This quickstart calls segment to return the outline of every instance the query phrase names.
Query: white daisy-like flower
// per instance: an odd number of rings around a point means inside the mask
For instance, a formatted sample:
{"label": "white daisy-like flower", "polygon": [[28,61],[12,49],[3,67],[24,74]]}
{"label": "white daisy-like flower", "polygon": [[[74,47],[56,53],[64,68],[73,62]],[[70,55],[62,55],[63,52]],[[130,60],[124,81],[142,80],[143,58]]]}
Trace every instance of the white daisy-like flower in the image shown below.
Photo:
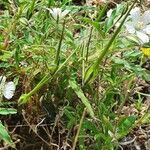
{"label": "white daisy-like flower", "polygon": [[57,20],[55,21],[62,20],[64,17],[65,19],[65,16],[71,11],[67,10],[62,11],[62,9],[60,8],[55,8],[51,9],[47,8],[50,12],[51,16],[52,14],[53,19]]}
{"label": "white daisy-like flower", "polygon": [[0,97],[2,98],[3,95],[7,100],[8,98],[8,100],[12,98],[14,94],[16,88],[14,82],[10,81],[11,82],[6,82],[6,77],[4,76],[0,76]]}
{"label": "white daisy-like flower", "polygon": [[139,7],[135,7],[135,8],[131,10],[129,18],[129,22],[128,20],[125,24],[127,31],[131,34],[135,34],[138,38],[141,44],[148,43],[150,40],[150,10],[146,11],[142,14],[141,13],[140,9]]}

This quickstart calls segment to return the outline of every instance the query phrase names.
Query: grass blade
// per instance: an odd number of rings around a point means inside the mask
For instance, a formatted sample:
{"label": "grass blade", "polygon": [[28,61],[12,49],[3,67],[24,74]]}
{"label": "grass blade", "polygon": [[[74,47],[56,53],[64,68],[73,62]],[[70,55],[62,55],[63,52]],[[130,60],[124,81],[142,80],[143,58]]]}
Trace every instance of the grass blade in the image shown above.
{"label": "grass blade", "polygon": [[93,110],[89,101],[85,96],[82,90],[77,84],[75,80],[69,80],[69,84],[74,91],[81,100],[84,105],[86,106],[87,110],[90,114],[92,118],[94,118],[94,114]]}

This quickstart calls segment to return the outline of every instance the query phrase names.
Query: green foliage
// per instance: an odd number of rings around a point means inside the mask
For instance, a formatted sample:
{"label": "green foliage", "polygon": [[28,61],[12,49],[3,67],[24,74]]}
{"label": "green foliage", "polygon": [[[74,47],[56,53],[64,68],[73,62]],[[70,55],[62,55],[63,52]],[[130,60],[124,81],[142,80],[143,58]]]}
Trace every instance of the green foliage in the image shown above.
{"label": "green foliage", "polygon": [[121,119],[118,124],[118,128],[116,129],[117,131],[117,137],[118,139],[123,137],[128,134],[134,125],[135,121],[136,121],[136,117],[134,116],[128,116],[130,117],[125,118],[127,117],[121,118]]}
{"label": "green foliage", "polygon": [[69,84],[73,90],[74,90],[77,95],[81,100],[86,107],[88,112],[90,113],[91,117],[94,117],[94,113],[90,103],[89,102],[89,101],[85,96],[83,92],[80,88],[75,81],[69,80]]}
{"label": "green foliage", "polygon": [[120,5],[118,5],[116,9],[115,7],[114,11],[113,9],[111,15],[109,18],[108,17],[104,26],[104,31],[105,33],[109,32],[112,27],[119,21],[126,12],[127,8],[128,7],[124,4]]}
{"label": "green foliage", "polygon": [[[112,10],[111,16],[107,18],[108,4],[96,7],[90,6],[74,6],[72,0],[55,1],[51,0],[47,1],[45,0],[39,1],[17,0],[15,1],[5,1],[1,2],[5,7],[0,17],[0,73],[8,75],[8,80],[15,77],[17,87],[17,91],[12,101],[18,100],[19,109],[23,109],[21,105],[27,105],[24,109],[26,113],[33,111],[34,108],[41,113],[42,111],[39,102],[43,96],[47,95],[45,103],[48,113],[54,108],[57,114],[61,109],[64,118],[61,121],[71,134],[66,137],[72,140],[76,137],[78,141],[76,147],[78,149],[105,149],[117,149],[119,141],[132,131],[138,125],[149,122],[149,114],[145,112],[140,116],[131,114],[131,116],[121,111],[124,106],[129,108],[131,103],[140,111],[143,109],[143,94],[146,99],[148,94],[139,92],[137,97],[137,91],[134,89],[140,80],[146,83],[150,82],[150,71],[142,66],[148,59],[143,56],[137,43],[137,39],[126,35],[124,31],[124,24],[130,12],[134,5],[129,2],[129,4],[122,3]],[[47,8],[53,8],[61,6],[62,10],[69,9],[70,13],[58,22],[54,19]],[[5,127],[0,122],[0,138],[13,147],[15,147]],[[9,115],[16,114],[17,110],[13,108],[5,107],[1,104],[0,115]],[[76,136],[76,131],[81,122],[80,134]],[[86,115],[82,118],[83,109],[86,108]],[[32,104],[31,110],[29,111],[28,105]],[[116,27],[117,21],[121,24]],[[49,106],[52,102],[52,107]]]}
{"label": "green foliage", "polygon": [[6,129],[0,121],[0,139],[4,140],[6,143],[7,144],[12,147],[15,148],[15,145],[11,139],[11,138]]}
{"label": "green foliage", "polygon": [[16,109],[10,108],[0,108],[0,115],[4,115],[15,114],[17,113]]}

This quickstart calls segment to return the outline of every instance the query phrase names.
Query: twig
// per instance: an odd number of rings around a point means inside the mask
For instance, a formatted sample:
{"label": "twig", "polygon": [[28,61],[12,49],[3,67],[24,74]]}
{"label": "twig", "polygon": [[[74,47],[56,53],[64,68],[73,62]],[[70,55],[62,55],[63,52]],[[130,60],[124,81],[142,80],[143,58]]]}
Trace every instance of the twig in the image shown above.
{"label": "twig", "polygon": [[119,142],[119,144],[123,146],[133,143],[135,141],[136,137],[135,136],[132,140],[124,142]]}
{"label": "twig", "polygon": [[75,150],[77,141],[78,139],[81,128],[83,121],[84,118],[86,113],[86,109],[85,107],[80,121],[80,122],[76,135],[73,143],[73,147],[72,150]]}
{"label": "twig", "polygon": [[50,147],[51,147],[52,144],[50,144],[41,137],[33,128],[28,121],[25,116],[25,111],[23,111],[22,114],[24,119],[30,128],[42,141]]}
{"label": "twig", "polygon": [[[2,148],[0,148],[0,150],[9,150],[7,149],[11,146],[9,145],[6,146]],[[20,139],[19,139],[15,141],[14,144],[21,142],[20,141]],[[16,150],[16,148],[14,149]]]}

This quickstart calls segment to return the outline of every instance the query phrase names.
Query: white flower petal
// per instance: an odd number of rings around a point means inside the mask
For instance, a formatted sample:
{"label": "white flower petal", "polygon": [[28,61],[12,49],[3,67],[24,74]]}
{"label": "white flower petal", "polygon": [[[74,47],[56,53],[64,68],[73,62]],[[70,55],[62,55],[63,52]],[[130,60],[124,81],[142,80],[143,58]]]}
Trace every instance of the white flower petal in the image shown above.
{"label": "white flower petal", "polygon": [[11,81],[12,82],[8,82],[5,84],[5,88],[3,92],[4,97],[9,100],[10,99],[13,97],[15,91],[15,87],[16,88],[14,83]]}
{"label": "white flower petal", "polygon": [[67,10],[65,10],[61,13],[60,18],[61,19],[62,19],[71,11]]}
{"label": "white flower petal", "polygon": [[139,7],[135,7],[135,8],[131,10],[130,15],[130,16],[133,21],[137,21],[136,22],[140,20],[141,16],[141,12]]}
{"label": "white flower petal", "polygon": [[143,31],[147,34],[149,34],[150,36],[150,24],[148,25],[147,25]]}
{"label": "white flower petal", "polygon": [[57,8],[57,19],[59,16],[59,19],[62,13],[62,10],[59,8]]}
{"label": "white flower petal", "polygon": [[60,20],[64,18],[70,11],[68,10],[64,10],[63,13],[61,8],[55,8],[51,9],[47,8],[50,12],[52,16],[55,20],[59,20],[58,19]]}
{"label": "white flower petal", "polygon": [[56,8],[52,9],[52,11],[54,13],[51,13],[52,17],[56,20],[57,20],[61,10],[59,8]]}
{"label": "white flower petal", "polygon": [[145,11],[142,17],[143,19],[143,23],[144,21],[145,25],[148,25],[150,22],[150,10],[146,11]]}
{"label": "white flower petal", "polygon": [[107,12],[107,16],[108,18],[112,16],[111,15],[113,11],[113,9],[111,9]]}
{"label": "white flower petal", "polygon": [[141,43],[142,44],[150,42],[149,41],[149,39],[148,35],[142,32],[136,31],[137,37],[140,39]]}
{"label": "white flower petal", "polygon": [[126,28],[129,33],[134,34],[136,30],[135,31],[135,27],[131,22],[127,22],[125,25]]}
{"label": "white flower petal", "polygon": [[49,9],[50,13],[55,20],[57,20],[58,16],[58,14],[59,14],[61,10],[59,8],[55,8],[51,9],[47,8],[48,11]]}

